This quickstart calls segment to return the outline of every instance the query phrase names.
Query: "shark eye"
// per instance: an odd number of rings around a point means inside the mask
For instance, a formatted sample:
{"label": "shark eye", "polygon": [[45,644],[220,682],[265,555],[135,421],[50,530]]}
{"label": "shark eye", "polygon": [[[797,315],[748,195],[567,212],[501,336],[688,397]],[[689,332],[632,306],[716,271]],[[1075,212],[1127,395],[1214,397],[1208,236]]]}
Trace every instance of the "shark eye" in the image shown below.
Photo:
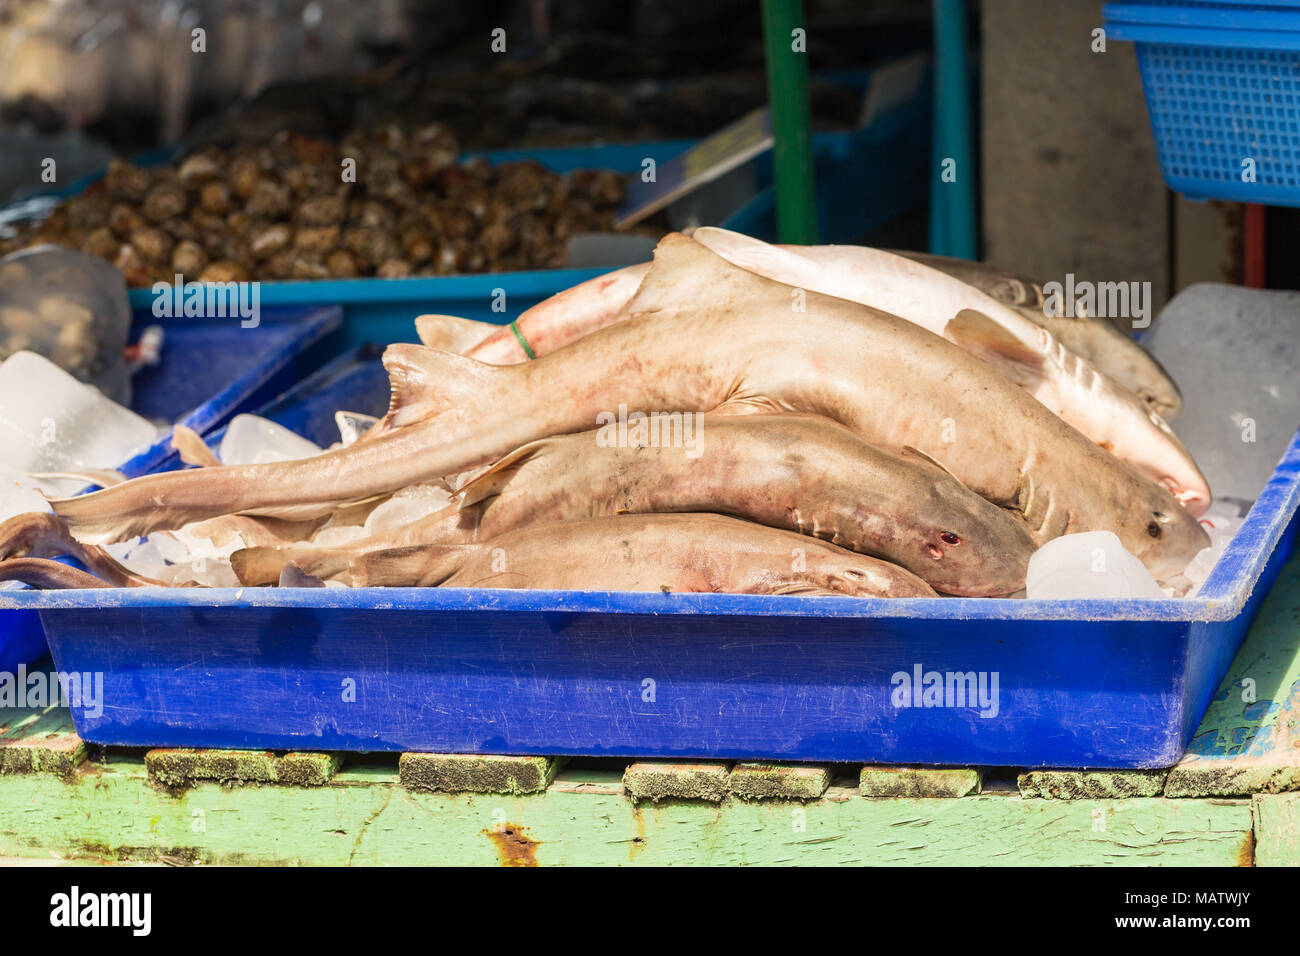
{"label": "shark eye", "polygon": [[961,540],[958,535],[951,532],[942,532],[940,535],[941,540],[950,545],[955,546],[960,544]]}
{"label": "shark eye", "polygon": [[1147,526],[1147,531],[1150,536],[1154,538],[1160,538],[1162,535],[1162,529],[1156,521],[1152,521]]}

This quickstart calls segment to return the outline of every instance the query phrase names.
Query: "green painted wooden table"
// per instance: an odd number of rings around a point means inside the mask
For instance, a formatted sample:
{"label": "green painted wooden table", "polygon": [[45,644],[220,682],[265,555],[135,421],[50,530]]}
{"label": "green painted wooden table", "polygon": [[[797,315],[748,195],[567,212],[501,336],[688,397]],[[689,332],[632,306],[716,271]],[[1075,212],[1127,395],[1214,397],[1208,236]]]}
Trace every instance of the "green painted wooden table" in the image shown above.
{"label": "green painted wooden table", "polygon": [[378,756],[216,751],[100,751],[79,741],[64,710],[0,710],[0,861],[55,863],[482,864],[859,864],[1300,865],[1300,563],[1298,558],[1285,568],[1182,762],[1169,771],[1017,771],[1013,768],[923,768],[642,762],[416,754]]}

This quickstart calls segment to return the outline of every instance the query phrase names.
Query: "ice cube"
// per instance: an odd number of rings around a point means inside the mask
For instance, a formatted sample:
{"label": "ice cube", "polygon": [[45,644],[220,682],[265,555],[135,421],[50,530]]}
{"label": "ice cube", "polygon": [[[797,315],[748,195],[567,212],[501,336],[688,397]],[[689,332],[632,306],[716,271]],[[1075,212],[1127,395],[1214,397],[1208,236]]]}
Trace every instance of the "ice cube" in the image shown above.
{"label": "ice cube", "polygon": [[335,547],[344,546],[369,535],[365,527],[358,525],[341,525],[339,526],[328,526],[323,528],[312,537],[312,544],[322,547]]}
{"label": "ice cube", "polygon": [[1215,496],[1255,500],[1296,433],[1300,401],[1300,292],[1249,289],[1203,282],[1183,290],[1163,308],[1143,343],[1182,388],[1184,406],[1173,426],[1204,473]]}
{"label": "ice cube", "polygon": [[140,416],[112,401],[97,389],[80,382],[42,356],[29,352],[18,352],[0,364],[0,459],[12,470],[23,472],[69,471],[84,468],[115,468],[158,438],[158,428]]}
{"label": "ice cube", "polygon": [[234,588],[239,587],[240,583],[228,560],[215,557],[201,557],[192,562],[189,567],[190,577],[193,582],[205,587],[224,588]]}
{"label": "ice cube", "polygon": [[235,533],[224,545],[216,546],[208,539],[183,529],[171,532],[172,537],[188,551],[188,569],[186,573],[190,581],[206,587],[237,587],[239,582],[230,564],[230,555],[246,546],[243,538]]}
{"label": "ice cube", "polygon": [[188,563],[191,559],[191,549],[172,532],[157,532],[149,536],[149,542],[152,547],[163,560],[173,564]]}
{"label": "ice cube", "polygon": [[1166,595],[1139,560],[1126,551],[1115,534],[1108,531],[1095,531],[1061,536],[1046,543],[1030,557],[1026,586],[1028,599],[1162,598]]}
{"label": "ice cube", "polygon": [[375,534],[406,526],[446,507],[450,501],[450,493],[442,484],[424,483],[405,488],[397,492],[387,501],[382,503],[370,512],[364,526],[369,534]]}
{"label": "ice cube", "polygon": [[343,446],[351,445],[363,434],[379,422],[379,418],[359,413],[339,410],[335,414],[335,420],[340,433],[340,441]]}
{"label": "ice cube", "polygon": [[1196,555],[1183,573],[1190,590],[1197,590],[1204,584],[1244,522],[1236,505],[1215,500],[1210,510],[1199,520],[1210,536],[1211,544]]}
{"label": "ice cube", "polygon": [[21,474],[0,466],[0,522],[17,515],[33,512],[49,512],[51,509],[45,497],[38,489],[38,483]]}
{"label": "ice cube", "polygon": [[104,551],[133,573],[165,583],[172,583],[174,569],[158,550],[151,535],[150,539],[135,538],[128,541],[103,545]]}
{"label": "ice cube", "polygon": [[248,414],[240,414],[232,420],[221,443],[218,456],[225,465],[256,464],[298,460],[314,457],[322,453],[320,447],[280,425],[267,419]]}

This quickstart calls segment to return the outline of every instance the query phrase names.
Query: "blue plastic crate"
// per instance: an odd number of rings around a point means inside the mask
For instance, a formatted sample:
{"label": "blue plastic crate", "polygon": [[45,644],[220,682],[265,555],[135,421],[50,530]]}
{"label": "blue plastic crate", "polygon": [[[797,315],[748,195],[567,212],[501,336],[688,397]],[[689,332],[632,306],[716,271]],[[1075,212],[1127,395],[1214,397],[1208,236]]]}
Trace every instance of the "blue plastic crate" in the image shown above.
{"label": "blue plastic crate", "polygon": [[[147,418],[184,424],[203,436],[224,423],[237,412],[259,406],[288,387],[302,375],[296,361],[311,345],[340,326],[342,319],[340,308],[263,309],[257,329],[242,329],[237,320],[189,319],[156,319],[148,310],[137,310],[133,317],[133,338],[145,325],[160,324],[166,335],[159,365],[145,368],[133,378],[133,410]],[[0,672],[10,672],[20,663],[29,663],[45,654],[45,639],[36,613],[0,610]],[[172,454],[170,432],[117,468],[131,478],[159,468]]]}
{"label": "blue plastic crate", "polygon": [[[103,708],[72,708],[79,734],[89,741],[114,745],[537,754],[1084,767],[1159,767],[1178,761],[1293,543],[1300,488],[1299,434],[1199,597],[1191,600],[1038,602],[947,598],[890,600],[825,597],[446,589],[164,589],[0,594],[0,606],[40,610],[58,670],[103,673]],[[341,358],[266,411],[319,442],[332,441],[332,410],[380,411],[386,402],[383,373],[371,350]],[[999,674],[998,712],[984,717],[972,708],[894,707],[895,675],[927,671]]]}
{"label": "blue plastic crate", "polygon": [[[1102,7],[1108,37],[1134,42],[1162,172],[1168,186],[1195,199],[1207,198],[1300,206],[1300,1],[1281,0],[1260,4],[1224,0],[1214,3],[1112,3]],[[1254,160],[1255,182],[1243,182],[1243,160]]]}

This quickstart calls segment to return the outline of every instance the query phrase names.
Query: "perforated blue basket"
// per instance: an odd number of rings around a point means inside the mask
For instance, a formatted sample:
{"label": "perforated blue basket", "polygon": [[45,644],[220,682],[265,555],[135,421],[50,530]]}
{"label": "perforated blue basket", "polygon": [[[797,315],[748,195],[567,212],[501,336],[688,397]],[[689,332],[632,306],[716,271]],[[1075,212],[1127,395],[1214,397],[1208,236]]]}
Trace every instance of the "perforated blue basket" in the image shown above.
{"label": "perforated blue basket", "polygon": [[1163,175],[1170,187],[1195,199],[1220,199],[1300,206],[1300,0],[1271,0],[1265,3],[1224,0],[1211,3],[1166,2],[1110,3],[1102,8],[1108,38],[1134,42]]}

